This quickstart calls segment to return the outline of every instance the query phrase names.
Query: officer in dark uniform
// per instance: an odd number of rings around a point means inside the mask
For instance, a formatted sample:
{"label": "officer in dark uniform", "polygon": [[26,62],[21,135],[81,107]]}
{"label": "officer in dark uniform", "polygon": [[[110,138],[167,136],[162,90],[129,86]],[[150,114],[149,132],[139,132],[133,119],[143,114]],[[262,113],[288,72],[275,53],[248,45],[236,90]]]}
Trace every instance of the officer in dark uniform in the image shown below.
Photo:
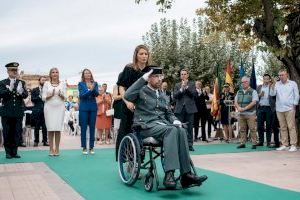
{"label": "officer in dark uniform", "polygon": [[17,127],[21,127],[24,113],[24,105],[23,101],[28,95],[25,85],[24,81],[18,79],[18,69],[19,63],[13,62],[4,66],[7,68],[8,78],[0,81],[0,98],[2,98],[2,102],[3,106],[1,107],[0,114],[2,118],[3,133],[4,141],[4,146],[6,154],[6,159],[16,158],[20,158],[17,152],[19,137],[20,137],[19,128]]}

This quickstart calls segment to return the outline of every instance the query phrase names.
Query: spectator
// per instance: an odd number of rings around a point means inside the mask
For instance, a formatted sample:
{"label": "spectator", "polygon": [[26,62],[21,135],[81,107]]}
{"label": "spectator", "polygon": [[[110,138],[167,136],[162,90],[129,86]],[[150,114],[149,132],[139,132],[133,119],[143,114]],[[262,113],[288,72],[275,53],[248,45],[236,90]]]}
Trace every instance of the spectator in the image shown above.
{"label": "spectator", "polygon": [[195,85],[197,93],[195,99],[195,103],[197,108],[197,112],[194,115],[194,133],[195,131],[194,137],[196,142],[198,139],[199,125],[200,120],[201,122],[201,135],[202,141],[207,141],[206,134],[205,126],[206,120],[207,110],[206,105],[206,101],[210,99],[209,98],[206,92],[203,88],[202,82],[199,80],[195,82]]}
{"label": "spectator", "polygon": [[39,133],[41,127],[42,129],[42,134],[43,138],[42,141],[44,146],[49,146],[48,142],[47,133],[47,128],[45,123],[44,110],[44,102],[42,99],[43,88],[45,81],[46,83],[46,78],[43,76],[42,75],[39,79],[39,86],[35,88],[33,88],[31,96],[31,99],[34,105],[34,106],[32,109],[32,116],[34,123],[35,121],[34,128],[34,147],[37,147],[39,142]]}
{"label": "spectator", "polygon": [[[111,94],[106,92],[107,85],[105,84],[103,84],[101,88],[98,96],[96,99],[97,104],[98,108],[96,123],[96,127],[98,132],[98,136],[100,144],[107,143],[105,144],[110,144],[110,132],[112,117],[106,115],[106,111],[110,109],[111,108],[112,100]],[[103,134],[104,132],[105,140],[106,141],[103,141]]]}
{"label": "spectator", "polygon": [[74,106],[75,102],[73,100],[73,96],[71,95],[69,95],[67,100],[65,104],[66,108],[68,111]]}
{"label": "spectator", "polygon": [[[116,84],[113,88],[113,100],[114,116],[114,126],[113,135],[114,133],[113,139],[116,140],[118,131],[119,131],[120,124],[122,116],[122,110],[121,112],[122,106],[122,97],[120,93],[120,87],[117,85]],[[119,77],[122,75],[120,72]]]}
{"label": "spectator", "polygon": [[184,123],[189,123],[187,124],[188,128],[187,127],[188,140],[189,150],[194,152],[193,143],[193,129],[194,113],[198,112],[197,111],[197,108],[194,100],[197,95],[197,90],[196,92],[195,84],[193,81],[189,81],[189,73],[187,69],[182,69],[180,73],[181,82],[175,85],[174,98],[176,102],[175,110],[174,112],[176,116],[180,121]]}
{"label": "spectator", "polygon": [[[295,121],[296,106],[298,105],[299,99],[299,92],[297,84],[293,81],[288,79],[288,75],[287,70],[283,69],[279,71],[279,77],[280,81],[272,84],[271,89],[271,95],[274,96],[276,95],[276,111],[280,126],[282,147],[275,149],[279,151],[285,150],[289,150],[291,152],[297,151],[296,145],[297,143],[297,135]],[[289,149],[289,137],[291,145]]]}
{"label": "spectator", "polygon": [[171,91],[168,90],[168,83],[166,82],[162,82],[161,89],[162,94],[163,94],[167,97],[167,101],[168,105],[170,105],[173,110],[173,104],[174,104],[173,102],[172,95]]}
{"label": "spectator", "polygon": [[[1,115],[0,116],[0,147],[4,146],[3,145],[3,128],[2,124]],[[2,100],[0,97],[0,111],[2,108]]]}
{"label": "spectator", "polygon": [[25,111],[24,114],[25,112],[24,121],[25,119],[24,125],[22,131],[22,136],[19,143],[19,146],[24,147],[26,147],[25,140],[26,142],[26,128],[30,128],[30,132],[31,131],[32,117],[32,109],[34,106],[34,105],[31,99],[31,89],[28,88],[27,90],[28,96],[25,100],[24,98]]}
{"label": "spectator", "polygon": [[[259,140],[259,144],[258,142],[257,146],[263,146],[264,142],[264,135],[265,129],[266,131],[266,135],[267,145],[269,147],[271,147],[271,141],[272,129],[273,125],[272,125],[274,110],[276,110],[274,97],[270,96],[271,82],[271,76],[268,74],[264,74],[263,77],[263,84],[258,86],[257,88],[257,92],[259,97],[259,101],[257,107],[257,125]],[[274,135],[275,145],[278,146],[279,144],[279,138],[278,136],[279,132],[275,130]],[[265,123],[266,125],[266,129],[265,128]]]}
{"label": "spectator", "polygon": [[252,149],[256,149],[256,143],[257,139],[256,130],[256,109],[255,105],[258,100],[258,96],[256,90],[252,89],[249,85],[249,81],[250,81],[249,77],[244,76],[241,80],[242,85],[242,89],[239,90],[235,98],[235,105],[237,109],[240,113],[239,115],[240,135],[240,145],[236,148],[245,148],[246,146],[245,144],[247,140],[247,135],[246,133],[247,125],[249,126],[252,143]]}
{"label": "spectator", "polygon": [[[206,103],[206,118],[205,118],[208,125],[208,138],[211,138],[211,127],[213,122],[213,118],[211,114],[211,107],[213,96],[210,91],[210,87],[208,86],[207,85],[204,89],[204,90],[209,98],[209,99],[205,101]],[[205,122],[205,124],[204,127],[206,124]]]}
{"label": "spectator", "polygon": [[66,94],[66,84],[59,80],[59,72],[57,68],[52,68],[49,73],[50,81],[45,83],[42,89],[42,98],[44,101],[44,111],[45,123],[47,128],[50,148],[49,151],[49,156],[59,156],[59,148],[61,136],[61,131],[63,127],[64,114],[65,108],[64,101]]}
{"label": "spectator", "polygon": [[99,95],[98,88],[98,83],[95,81],[91,72],[89,69],[84,69],[82,72],[81,81],[78,85],[79,95],[80,100],[79,109],[79,123],[81,127],[81,146],[83,149],[82,153],[86,155],[87,153],[88,155],[86,140],[87,130],[87,126],[89,126],[89,150],[90,154],[94,154],[94,149],[95,131],[95,127],[97,111],[96,97]]}
{"label": "spectator", "polygon": [[224,136],[225,141],[228,142],[232,139],[233,133],[232,127],[233,121],[234,120],[230,119],[229,113],[229,109],[230,109],[228,105],[226,105],[226,102],[230,102],[234,103],[234,94],[230,92],[230,85],[227,83],[225,83],[223,87],[223,92],[221,95],[220,101],[221,111],[221,123],[223,127],[225,135]]}

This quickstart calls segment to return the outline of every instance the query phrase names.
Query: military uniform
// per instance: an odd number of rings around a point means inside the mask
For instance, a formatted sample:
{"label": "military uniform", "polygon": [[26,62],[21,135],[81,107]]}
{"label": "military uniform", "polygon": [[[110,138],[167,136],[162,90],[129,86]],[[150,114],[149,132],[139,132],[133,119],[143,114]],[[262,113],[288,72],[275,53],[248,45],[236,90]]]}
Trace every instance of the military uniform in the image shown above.
{"label": "military uniform", "polygon": [[140,133],[143,138],[152,137],[159,141],[163,143],[164,153],[164,169],[166,172],[171,170],[180,169],[181,174],[183,174],[191,171],[190,166],[190,158],[189,154],[186,130],[182,128],[176,127],[174,125],[170,125],[177,119],[171,111],[170,107],[167,102],[167,97],[156,89],[151,88],[150,86],[146,85],[145,86],[146,82],[143,78],[139,78],[131,87],[129,87],[125,94],[125,99],[131,102],[135,103],[134,124],[138,124],[142,125],[142,129]]}
{"label": "military uniform", "polygon": [[[21,130],[24,113],[24,105],[23,101],[28,95],[27,91],[25,87],[25,82],[21,80],[8,78],[0,81],[0,98],[2,98],[2,106],[0,110],[0,115],[2,119],[3,133],[4,141],[4,145],[7,158],[15,157],[19,157],[17,153],[18,144]],[[18,63],[11,63],[6,65],[6,67],[12,66],[16,68],[18,67]],[[17,91],[22,91],[20,93]]]}

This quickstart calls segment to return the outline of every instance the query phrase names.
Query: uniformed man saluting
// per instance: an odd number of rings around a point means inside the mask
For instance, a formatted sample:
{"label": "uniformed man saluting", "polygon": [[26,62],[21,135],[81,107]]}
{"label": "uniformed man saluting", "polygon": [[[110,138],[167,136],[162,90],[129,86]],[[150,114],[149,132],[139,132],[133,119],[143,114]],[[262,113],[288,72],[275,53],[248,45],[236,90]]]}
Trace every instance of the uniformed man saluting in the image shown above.
{"label": "uniformed man saluting", "polygon": [[[134,124],[138,124],[142,125],[140,133],[143,138],[152,137],[163,143],[164,153],[164,163],[165,177],[163,183],[167,189],[176,188],[176,182],[174,176],[174,171],[179,168],[181,175],[181,184],[183,188],[189,187],[191,185],[195,184],[199,185],[208,178],[205,176],[197,176],[191,172],[190,161],[186,130],[181,127],[181,123],[171,111],[169,104],[168,104],[165,96],[160,93],[159,89],[161,85],[163,77],[161,68],[154,66],[150,66],[150,71],[146,73],[131,86],[126,92],[124,98],[128,101],[135,103],[134,120]],[[144,84],[148,81],[147,85]]]}
{"label": "uniformed man saluting", "polygon": [[19,64],[15,62],[5,65],[6,69],[7,67],[8,78],[0,81],[0,98],[3,98],[2,102],[3,106],[1,107],[0,114],[2,118],[3,133],[4,141],[4,145],[7,159],[16,158],[20,158],[17,152],[19,138],[20,136],[19,130],[22,125],[22,121],[24,113],[23,101],[28,95],[27,91],[25,87],[25,82],[18,79],[18,68]]}

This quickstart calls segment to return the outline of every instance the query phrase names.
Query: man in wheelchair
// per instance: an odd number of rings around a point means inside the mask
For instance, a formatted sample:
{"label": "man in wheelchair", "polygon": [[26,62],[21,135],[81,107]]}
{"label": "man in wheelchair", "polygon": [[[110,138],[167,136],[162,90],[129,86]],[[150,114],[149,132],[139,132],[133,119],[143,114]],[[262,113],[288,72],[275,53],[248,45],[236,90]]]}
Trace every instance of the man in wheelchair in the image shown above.
{"label": "man in wheelchair", "polygon": [[164,95],[160,93],[159,89],[163,78],[162,69],[152,65],[147,72],[130,87],[128,89],[125,94],[124,98],[128,101],[135,103],[134,120],[134,124],[141,125],[140,136],[144,138],[152,137],[158,141],[162,142],[164,151],[164,159],[163,163],[165,172],[165,175],[163,183],[166,188],[171,189],[176,188],[176,181],[174,175],[176,169],[180,170],[181,177],[180,181],[183,189],[193,185],[199,185],[207,179],[207,176],[196,176],[191,170],[191,159],[189,153],[186,130],[182,128],[182,124],[175,116],[172,112],[168,104]]}

